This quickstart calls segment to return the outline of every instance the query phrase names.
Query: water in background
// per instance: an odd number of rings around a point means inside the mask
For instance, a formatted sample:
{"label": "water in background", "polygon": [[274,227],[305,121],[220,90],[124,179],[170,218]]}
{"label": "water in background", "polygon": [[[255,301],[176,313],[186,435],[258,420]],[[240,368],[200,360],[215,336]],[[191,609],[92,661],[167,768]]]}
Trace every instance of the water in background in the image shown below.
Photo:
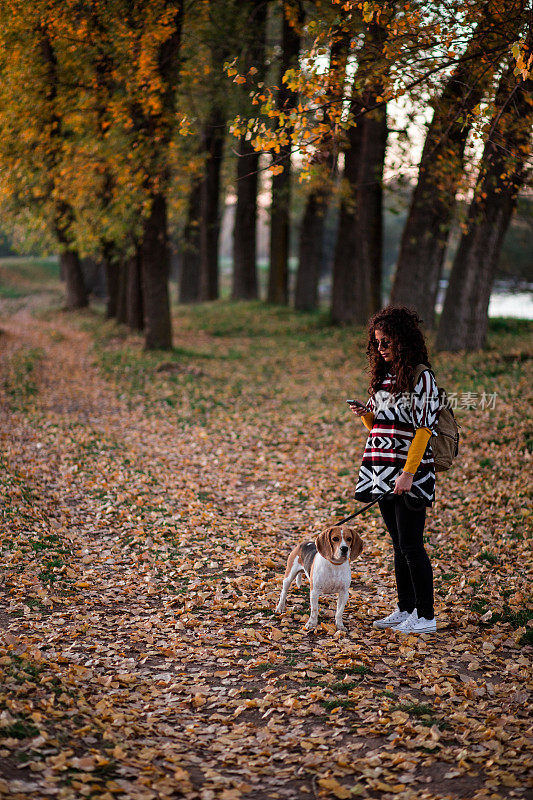
{"label": "water in background", "polygon": [[[494,286],[489,303],[489,317],[507,317],[521,319],[533,320],[533,284],[514,284],[504,281],[497,281]],[[436,306],[437,313],[441,312],[448,281],[441,281]]]}
{"label": "water in background", "polygon": [[533,319],[533,292],[518,292],[509,294],[492,293],[489,307],[489,317],[513,317],[531,320]]}
{"label": "water in background", "polygon": [[[533,320],[533,284],[525,283],[518,284],[505,281],[497,281],[494,286],[489,305],[489,317],[507,317],[511,318]],[[325,307],[329,306],[331,287],[331,277],[327,276],[321,279],[319,287],[319,293],[321,304]],[[437,298],[436,309],[437,313],[441,312],[447,286],[447,280],[441,280]],[[385,305],[388,301],[388,297],[384,296],[383,301]]]}

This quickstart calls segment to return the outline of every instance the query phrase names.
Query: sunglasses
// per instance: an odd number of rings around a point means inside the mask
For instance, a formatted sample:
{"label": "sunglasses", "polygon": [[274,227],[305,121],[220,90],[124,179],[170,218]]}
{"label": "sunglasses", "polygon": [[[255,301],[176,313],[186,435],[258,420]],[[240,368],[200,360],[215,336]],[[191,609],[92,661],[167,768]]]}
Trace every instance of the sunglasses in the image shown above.
{"label": "sunglasses", "polygon": [[389,340],[383,339],[380,341],[375,340],[377,349],[380,350],[385,350],[389,349],[391,343]]}

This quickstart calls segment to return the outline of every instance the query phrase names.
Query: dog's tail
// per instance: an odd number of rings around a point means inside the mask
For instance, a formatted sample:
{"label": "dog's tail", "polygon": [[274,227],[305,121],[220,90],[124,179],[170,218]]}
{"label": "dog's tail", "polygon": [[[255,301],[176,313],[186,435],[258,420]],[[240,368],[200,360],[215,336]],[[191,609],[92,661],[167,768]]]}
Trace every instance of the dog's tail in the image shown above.
{"label": "dog's tail", "polygon": [[297,588],[300,588],[302,584],[303,576],[303,572],[299,572],[295,580]]}

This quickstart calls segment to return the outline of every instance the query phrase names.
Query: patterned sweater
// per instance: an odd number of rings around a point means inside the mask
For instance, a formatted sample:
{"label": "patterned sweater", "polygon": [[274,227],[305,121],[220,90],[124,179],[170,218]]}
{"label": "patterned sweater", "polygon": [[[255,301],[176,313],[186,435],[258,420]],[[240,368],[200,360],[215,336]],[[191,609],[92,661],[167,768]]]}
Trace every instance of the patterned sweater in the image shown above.
{"label": "patterned sweater", "polygon": [[[406,465],[409,449],[417,429],[425,428],[435,434],[439,402],[437,385],[431,371],[423,370],[412,393],[394,393],[393,375],[389,372],[368,405],[374,415],[373,422],[366,444],[355,493],[355,499],[368,502],[394,486],[394,481]],[[434,501],[435,477],[433,457],[429,444],[415,473],[412,487],[409,494],[423,500],[428,505]]]}

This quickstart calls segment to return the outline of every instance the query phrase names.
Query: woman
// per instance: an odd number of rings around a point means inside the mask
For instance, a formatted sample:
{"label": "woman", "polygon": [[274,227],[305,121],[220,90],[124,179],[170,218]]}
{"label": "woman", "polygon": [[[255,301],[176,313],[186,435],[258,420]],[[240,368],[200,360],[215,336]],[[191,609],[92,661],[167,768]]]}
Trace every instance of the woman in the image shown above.
{"label": "woman", "polygon": [[[437,631],[433,603],[433,576],[431,564],[423,543],[426,508],[434,501],[435,473],[431,447],[427,446],[431,435],[435,433],[439,404],[438,391],[417,314],[404,307],[388,306],[369,320],[367,351],[371,376],[369,390],[370,400],[366,408],[353,408],[369,431],[355,494],[356,499],[367,502],[392,489],[393,493],[379,500],[380,511],[393,543],[398,602],[397,609],[384,618],[373,622],[375,628],[393,628],[404,633],[425,633]],[[428,365],[414,385],[415,368],[421,364]]]}

